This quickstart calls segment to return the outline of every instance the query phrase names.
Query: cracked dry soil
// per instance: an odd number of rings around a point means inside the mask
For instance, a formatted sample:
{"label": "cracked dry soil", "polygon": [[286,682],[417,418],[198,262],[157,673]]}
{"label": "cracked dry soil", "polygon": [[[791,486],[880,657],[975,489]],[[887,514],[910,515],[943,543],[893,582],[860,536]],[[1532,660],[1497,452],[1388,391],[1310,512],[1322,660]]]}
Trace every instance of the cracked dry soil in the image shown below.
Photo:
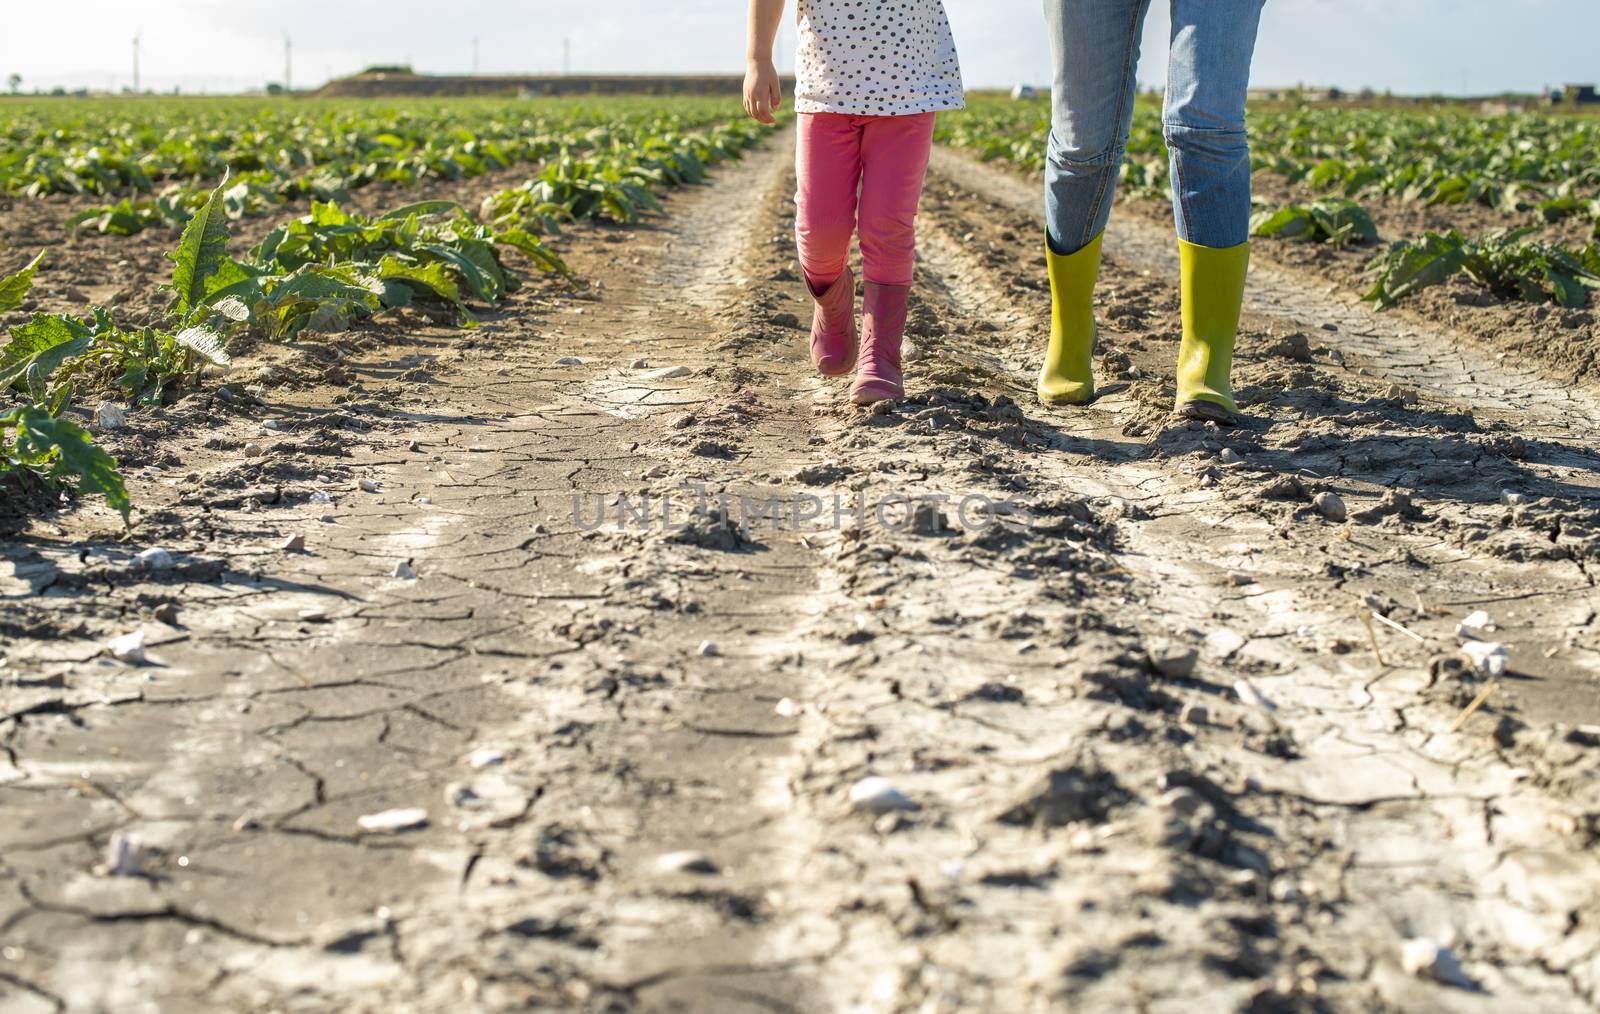
{"label": "cracked dry soil", "polygon": [[[861,413],[809,370],[791,245],[792,139],[784,134],[706,186],[676,194],[657,225],[579,232],[568,254],[594,289],[524,294],[472,337],[413,327],[363,351],[337,409],[322,388],[288,383],[207,400],[134,478],[146,521],[129,545],[91,508],[43,517],[3,544],[0,712],[0,1008],[7,1010],[1208,1010],[1583,1011],[1600,1004],[1600,594],[1595,392],[1500,366],[1423,321],[1372,312],[1264,255],[1254,273],[1237,377],[1249,424],[1230,432],[1166,417],[1179,319],[1167,237],[1136,215],[1115,216],[1101,293],[1100,400],[1084,410],[1047,412],[1029,401],[1048,310],[1032,183],[939,151],[924,208],[909,400],[895,413]],[[700,515],[678,534],[616,525],[615,499],[699,485],[737,502],[818,494],[831,508],[800,531],[765,519],[745,531]],[[832,515],[833,494],[952,496],[908,526]],[[1483,676],[1459,654],[1454,624],[1481,608],[1511,653],[1503,676]],[[135,629],[147,633],[148,664],[116,662],[103,645]],[[973,495],[1018,512],[963,526],[955,502]],[[1420,937],[1456,957],[1419,970],[1401,952]],[[852,806],[850,788],[875,775],[900,793]],[[138,852],[132,876],[102,868],[113,842]],[[169,570],[129,566],[153,542],[174,554]],[[1342,497],[1349,518],[1332,522],[1312,505],[1320,492]],[[361,817],[418,808],[393,832]],[[595,496],[613,513],[592,529]]]}

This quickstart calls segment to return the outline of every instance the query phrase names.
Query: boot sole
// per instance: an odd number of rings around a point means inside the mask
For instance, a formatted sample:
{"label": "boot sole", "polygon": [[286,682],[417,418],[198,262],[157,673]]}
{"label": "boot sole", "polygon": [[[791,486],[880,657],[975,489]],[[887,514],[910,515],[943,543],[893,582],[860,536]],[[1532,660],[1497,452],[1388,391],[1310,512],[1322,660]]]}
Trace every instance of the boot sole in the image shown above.
{"label": "boot sole", "polygon": [[1217,403],[1203,400],[1192,400],[1177,407],[1176,414],[1185,419],[1204,422],[1214,422],[1220,425],[1234,426],[1243,423],[1243,418],[1241,414]]}
{"label": "boot sole", "polygon": [[898,403],[904,399],[904,393],[903,388],[892,388],[887,385],[869,385],[857,390],[852,390],[850,397],[851,404],[863,407],[886,401]]}
{"label": "boot sole", "polygon": [[1088,396],[1081,399],[1063,398],[1050,398],[1036,392],[1036,397],[1039,404],[1048,407],[1077,407],[1089,405],[1095,399],[1095,393],[1091,392]]}

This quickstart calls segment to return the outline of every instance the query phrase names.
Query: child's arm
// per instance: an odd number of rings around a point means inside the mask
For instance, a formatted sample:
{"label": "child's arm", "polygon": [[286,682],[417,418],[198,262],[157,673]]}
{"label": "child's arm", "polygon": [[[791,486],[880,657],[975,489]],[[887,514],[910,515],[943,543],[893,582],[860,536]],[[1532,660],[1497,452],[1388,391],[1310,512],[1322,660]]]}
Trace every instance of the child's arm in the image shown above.
{"label": "child's arm", "polygon": [[780,80],[772,59],[772,51],[779,23],[785,9],[785,0],[750,0],[747,39],[747,67],[743,90],[744,108],[751,117],[763,123],[775,123],[774,112],[781,106],[782,96]]}

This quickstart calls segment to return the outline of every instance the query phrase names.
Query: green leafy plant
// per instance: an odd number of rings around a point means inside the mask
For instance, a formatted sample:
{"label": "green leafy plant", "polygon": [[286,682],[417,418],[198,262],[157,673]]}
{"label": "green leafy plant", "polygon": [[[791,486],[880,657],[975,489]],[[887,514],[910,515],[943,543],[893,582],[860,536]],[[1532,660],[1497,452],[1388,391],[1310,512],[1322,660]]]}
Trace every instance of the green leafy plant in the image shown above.
{"label": "green leafy plant", "polygon": [[[101,495],[128,525],[131,514],[131,503],[115,460],[96,444],[85,430],[61,416],[70,403],[73,388],[70,382],[47,389],[48,376],[82,343],[81,337],[60,338],[42,325],[20,344],[15,336],[0,356],[0,390],[20,386],[27,390],[27,402],[0,411],[0,479],[14,481],[27,475],[54,487]],[[0,313],[19,308],[31,289],[32,279],[42,259],[42,254],[19,273],[0,280]],[[42,315],[35,317],[34,324],[40,324]]]}
{"label": "green leafy plant", "polygon": [[1418,240],[1396,243],[1368,264],[1377,274],[1376,282],[1365,298],[1387,307],[1413,293],[1462,273],[1501,297],[1537,302],[1555,302],[1568,308],[1586,305],[1591,289],[1600,288],[1600,251],[1595,243],[1577,252],[1546,242],[1523,242],[1530,229],[1495,231],[1470,240],[1453,230],[1444,234],[1429,232]]}
{"label": "green leafy plant", "polygon": [[99,494],[122,518],[125,526],[131,522],[131,502],[115,459],[95,444],[87,432],[42,404],[34,403],[15,407],[0,414],[0,479],[23,472],[34,475],[53,487],[70,489],[80,494]]}
{"label": "green leafy plant", "polygon": [[32,261],[16,274],[0,280],[0,313],[9,313],[22,305],[31,289],[33,279],[44,258],[44,253],[40,252]]}
{"label": "green leafy plant", "polygon": [[215,260],[193,273],[192,304],[229,312],[269,338],[294,338],[306,329],[339,330],[380,310],[408,305],[416,299],[435,299],[455,306],[471,327],[474,321],[465,303],[471,297],[494,306],[521,284],[502,262],[499,249],[507,246],[525,253],[543,270],[566,272],[568,267],[537,237],[519,229],[497,231],[476,222],[455,202],[429,201],[405,206],[373,219],[330,204],[314,204],[311,213],[271,231],[251,253],[249,261]]}
{"label": "green leafy plant", "polygon": [[1323,198],[1305,204],[1263,209],[1252,215],[1250,222],[1250,235],[1325,242],[1336,246],[1375,242],[1378,237],[1376,226],[1368,213],[1357,202],[1344,198]]}
{"label": "green leafy plant", "polygon": [[153,226],[164,226],[176,231],[182,229],[193,215],[193,195],[180,189],[153,199],[134,200],[128,197],[114,204],[84,210],[67,219],[66,228],[75,233],[87,225],[104,235],[131,236]]}

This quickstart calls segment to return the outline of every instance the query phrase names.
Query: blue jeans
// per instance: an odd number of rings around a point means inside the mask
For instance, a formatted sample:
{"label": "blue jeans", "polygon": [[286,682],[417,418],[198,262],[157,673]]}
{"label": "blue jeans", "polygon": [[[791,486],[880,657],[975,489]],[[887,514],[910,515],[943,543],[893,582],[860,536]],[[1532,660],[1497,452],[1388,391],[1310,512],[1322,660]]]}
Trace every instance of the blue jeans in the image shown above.
{"label": "blue jeans", "polygon": [[[1174,214],[1178,236],[1193,244],[1221,249],[1247,241],[1250,210],[1250,159],[1244,119],[1249,70],[1264,0],[1171,0],[1172,37],[1163,118],[1165,139],[1170,151]],[[1089,243],[1105,228],[1132,121],[1140,38],[1150,0],[1044,0],[1055,68],[1052,117],[1046,172],[1047,235],[1056,254],[1071,254]]]}

